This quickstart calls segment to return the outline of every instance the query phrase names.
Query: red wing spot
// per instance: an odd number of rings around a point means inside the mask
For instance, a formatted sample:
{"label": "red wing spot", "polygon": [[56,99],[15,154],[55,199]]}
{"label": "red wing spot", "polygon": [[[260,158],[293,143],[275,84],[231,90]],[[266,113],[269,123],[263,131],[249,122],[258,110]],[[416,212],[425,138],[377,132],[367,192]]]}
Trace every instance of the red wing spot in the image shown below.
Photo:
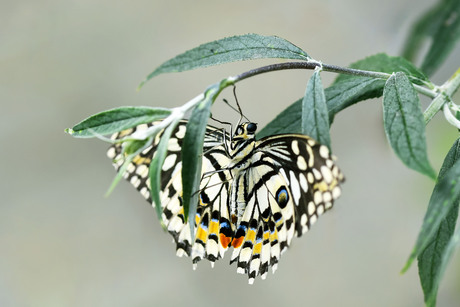
{"label": "red wing spot", "polygon": [[225,248],[227,248],[230,244],[232,239],[231,237],[227,237],[227,236],[221,233],[220,235],[220,239],[221,245]]}
{"label": "red wing spot", "polygon": [[242,236],[238,238],[234,238],[232,242],[232,246],[235,248],[237,248],[241,246],[243,242],[244,238],[243,236]]}

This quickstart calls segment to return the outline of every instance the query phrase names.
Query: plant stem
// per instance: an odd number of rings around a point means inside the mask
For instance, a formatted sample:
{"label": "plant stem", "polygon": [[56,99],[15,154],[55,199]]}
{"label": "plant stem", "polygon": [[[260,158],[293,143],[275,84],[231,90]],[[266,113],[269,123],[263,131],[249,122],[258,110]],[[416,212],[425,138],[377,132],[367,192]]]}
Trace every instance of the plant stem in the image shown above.
{"label": "plant stem", "polygon": [[260,74],[273,71],[293,69],[314,69],[318,67],[322,66],[323,70],[326,71],[346,74],[358,76],[372,77],[374,78],[387,79],[392,75],[386,73],[370,71],[361,70],[349,68],[340,67],[335,65],[323,64],[316,62],[310,61],[312,62],[293,62],[281,63],[269,65],[254,69],[248,71],[233,77],[235,83],[243,80],[250,77]]}
{"label": "plant stem", "polygon": [[[253,76],[269,72],[281,70],[296,69],[314,69],[317,67],[321,67],[325,71],[346,74],[350,75],[367,77],[376,78],[387,80],[391,75],[391,74],[380,72],[361,70],[357,69],[340,67],[340,66],[326,64],[314,61],[308,62],[291,62],[274,64],[265,66],[250,70],[233,77],[226,79],[232,84],[233,84]],[[413,84],[416,91],[422,94],[431,98],[435,98],[438,94],[434,91],[419,85]]]}
{"label": "plant stem", "polygon": [[431,120],[438,111],[440,111],[443,106],[458,89],[460,86],[460,67],[449,80],[445,82],[442,86],[439,87],[440,92],[433,100],[424,113],[424,118],[426,125]]}

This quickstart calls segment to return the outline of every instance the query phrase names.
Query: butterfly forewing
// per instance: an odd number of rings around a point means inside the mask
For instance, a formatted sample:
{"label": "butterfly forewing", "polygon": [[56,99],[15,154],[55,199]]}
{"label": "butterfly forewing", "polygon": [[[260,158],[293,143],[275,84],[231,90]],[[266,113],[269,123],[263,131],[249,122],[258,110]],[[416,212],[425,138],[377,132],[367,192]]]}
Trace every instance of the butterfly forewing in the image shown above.
{"label": "butterfly forewing", "polygon": [[242,180],[245,184],[233,184],[233,188],[243,187],[233,193],[241,195],[245,198],[247,204],[233,242],[234,249],[231,261],[237,263],[239,273],[248,273],[250,282],[259,274],[264,278],[269,266],[275,271],[281,253],[290,245],[292,239],[295,235],[299,236],[306,232],[322,213],[332,207],[333,202],[340,194],[339,183],[343,181],[343,177],[327,147],[318,143],[309,137],[301,135],[281,135],[268,137],[256,142],[249,165],[246,170],[234,178],[235,182]]}

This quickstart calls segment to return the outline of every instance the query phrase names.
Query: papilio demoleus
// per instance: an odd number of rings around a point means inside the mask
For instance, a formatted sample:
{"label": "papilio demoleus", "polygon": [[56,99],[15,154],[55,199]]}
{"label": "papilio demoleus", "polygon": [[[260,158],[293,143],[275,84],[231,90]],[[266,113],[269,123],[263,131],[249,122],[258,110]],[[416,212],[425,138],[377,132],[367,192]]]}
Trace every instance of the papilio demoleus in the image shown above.
{"label": "papilio demoleus", "polygon": [[[237,262],[237,272],[248,275],[250,285],[258,275],[265,279],[270,266],[275,273],[281,253],[286,250],[294,236],[300,236],[309,230],[320,215],[332,208],[334,202],[341,194],[340,184],[344,178],[328,148],[307,136],[299,134],[286,134],[270,136],[256,141],[255,134],[257,127],[255,123],[248,122],[238,125],[232,138],[222,130],[211,126],[207,127],[203,148],[202,167],[202,177],[195,221],[195,239],[192,243],[189,224],[184,222],[184,211],[182,206],[181,157],[181,148],[186,129],[187,121],[181,121],[169,139],[167,155],[162,169],[161,178],[160,204],[162,211],[162,221],[176,243],[176,254],[191,256],[195,268],[198,261],[204,258],[209,260],[213,266],[215,261],[223,257],[228,248],[233,247],[230,263]],[[149,166],[162,134],[160,132],[149,147],[131,161],[123,176],[136,187],[151,204],[149,172]],[[109,148],[108,157],[112,159],[117,171],[124,162],[121,143],[116,143]],[[156,123],[140,125],[113,135],[112,139],[119,139],[138,130],[148,128]]]}

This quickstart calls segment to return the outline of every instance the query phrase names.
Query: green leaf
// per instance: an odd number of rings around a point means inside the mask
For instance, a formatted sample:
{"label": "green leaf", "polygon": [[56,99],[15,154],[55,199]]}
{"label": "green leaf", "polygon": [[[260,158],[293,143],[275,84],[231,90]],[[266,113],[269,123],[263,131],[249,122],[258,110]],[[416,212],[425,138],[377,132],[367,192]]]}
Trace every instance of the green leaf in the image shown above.
{"label": "green leaf", "polygon": [[355,77],[353,78],[347,78],[334,83],[325,90],[330,122],[332,122],[336,114],[346,108],[360,101],[361,101],[382,96],[385,80],[366,77]]}
{"label": "green leaf", "polygon": [[[367,77],[341,74],[336,79],[334,83],[325,90],[326,95],[330,119],[331,124],[335,115],[342,110],[356,103],[367,99],[381,97],[386,80]],[[390,56],[380,53],[356,62],[350,65],[351,68],[365,70],[382,72],[391,74],[395,72],[403,72],[409,77],[410,81],[416,84],[422,85],[429,82],[426,76],[411,63],[403,58]]]}
{"label": "green leaf", "polygon": [[444,5],[443,1],[439,1],[436,6],[428,10],[418,21],[413,24],[412,28],[404,47],[402,54],[402,56],[410,61],[415,63],[417,57],[419,52],[423,50],[422,44],[427,36],[433,35],[435,31],[439,28],[439,23],[442,21],[439,18],[441,12],[442,12]]}
{"label": "green leaf", "polygon": [[433,190],[425,217],[414,248],[405,266],[402,271],[403,272],[407,271],[414,259],[420,255],[434,237],[442,222],[447,216],[450,211],[458,202],[460,195],[460,160],[457,160],[450,169],[446,171],[443,177],[439,179]]}
{"label": "green leaf", "polygon": [[84,120],[73,127],[66,129],[66,132],[75,137],[84,138],[90,138],[99,135],[105,135],[115,133],[144,123],[148,123],[165,118],[171,113],[170,109],[146,107],[120,107],[95,114]]}
{"label": "green leaf", "polygon": [[203,44],[193,49],[187,51],[169,60],[158,67],[150,74],[146,78],[139,86],[139,89],[146,82],[155,76],[165,73],[186,71],[202,67],[207,67],[237,61],[267,58],[279,58],[301,60],[307,61],[311,59],[306,52],[284,39],[274,36],[265,36],[254,34],[248,34],[237,36],[229,37]]}
{"label": "green leaf", "polygon": [[164,131],[162,135],[159,143],[156,149],[156,153],[153,157],[149,167],[149,175],[151,195],[152,202],[154,203],[157,214],[158,219],[162,222],[162,210],[160,197],[161,185],[161,173],[163,164],[165,160],[168,148],[168,143],[172,133],[178,125],[179,121],[180,120],[176,120],[169,125]]}
{"label": "green leaf", "polygon": [[434,179],[436,175],[428,160],[425,135],[425,124],[418,96],[407,76],[403,72],[398,72],[390,77],[386,82],[383,95],[383,104],[384,126],[385,132],[392,148],[405,165],[413,169]]}
{"label": "green leaf", "polygon": [[307,85],[306,92],[302,102],[302,133],[311,137],[320,143],[325,145],[330,149],[329,119],[325,96],[319,71],[315,70]]}
{"label": "green leaf", "polygon": [[[368,77],[341,74],[336,79],[334,83],[329,87],[325,89],[325,93],[329,115],[329,122],[331,123],[338,112],[356,103],[367,99],[379,97],[383,94],[383,89],[386,81],[381,79],[376,79]],[[350,65],[351,68],[392,73],[398,71],[404,72],[410,76],[411,81],[417,84],[422,84],[429,81],[426,76],[405,59],[398,57],[393,57],[380,53],[356,62]],[[258,133],[258,137],[284,133],[301,133],[301,121],[302,99],[299,99],[282,112]]]}
{"label": "green leaf", "polygon": [[[456,229],[458,230],[453,234],[446,247],[444,251],[439,269],[439,280],[437,281],[438,285],[440,281],[455,250],[458,246],[460,243],[460,229]],[[437,291],[437,287],[436,286],[436,290],[432,292],[430,296],[425,300],[427,306],[436,306]],[[458,205],[457,208],[458,210]]]}
{"label": "green leaf", "polygon": [[457,0],[444,0],[438,2],[435,6],[425,13],[414,25],[410,34],[402,55],[412,61],[414,61],[420,51],[424,49],[422,44],[429,39],[429,48],[423,60],[421,67],[422,70],[429,75],[433,74],[436,70],[444,61],[453,49],[460,36],[460,2]]}
{"label": "green leaf", "polygon": [[[183,198],[184,216],[186,222],[189,216],[194,217],[198,201],[198,193],[201,177],[201,171],[203,143],[207,122],[210,116],[210,110],[213,100],[209,95],[206,95],[205,99],[198,104],[194,109],[189,120],[186,127],[186,131],[182,147],[182,170]],[[194,228],[194,222],[190,223],[192,236],[193,238]]]}
{"label": "green leaf", "polygon": [[453,49],[460,36],[460,1],[456,0],[444,0],[444,10],[438,17],[440,20],[438,29],[432,36],[433,40],[430,48],[422,64],[421,69],[429,75],[431,75],[444,61]]}
{"label": "green leaf", "polygon": [[[438,227],[434,228],[432,237],[427,241],[426,246],[418,256],[418,266],[420,279],[427,306],[435,306],[438,288],[444,272],[452,254],[453,247],[458,243],[459,235],[453,236],[457,220],[460,200],[456,199],[444,218],[440,222]],[[460,138],[456,140],[445,159],[438,176],[438,180],[442,179],[446,173],[456,162],[460,160]],[[433,207],[439,206],[433,197],[429,205],[428,211],[434,210]]]}

